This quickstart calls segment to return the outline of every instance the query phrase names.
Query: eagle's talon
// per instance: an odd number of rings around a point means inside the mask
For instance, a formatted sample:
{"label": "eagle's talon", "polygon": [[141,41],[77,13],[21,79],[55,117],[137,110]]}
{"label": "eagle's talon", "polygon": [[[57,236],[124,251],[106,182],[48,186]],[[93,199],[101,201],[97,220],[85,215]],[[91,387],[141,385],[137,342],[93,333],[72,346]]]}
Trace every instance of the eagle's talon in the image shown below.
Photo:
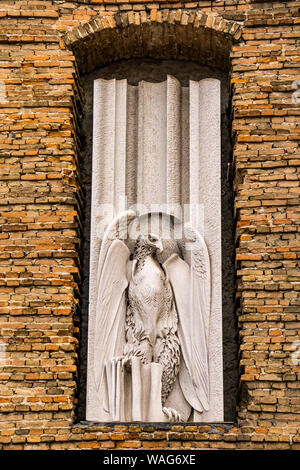
{"label": "eagle's talon", "polygon": [[181,415],[180,415],[175,409],[167,407],[163,407],[163,411],[167,416],[170,422],[178,422],[182,421]]}
{"label": "eagle's talon", "polygon": [[123,356],[116,356],[118,357],[114,357],[111,359],[113,360],[111,361],[116,363],[123,359]]}
{"label": "eagle's talon", "polygon": [[124,369],[124,368],[128,371],[132,370],[131,369],[131,358],[126,356],[122,358],[122,369]]}
{"label": "eagle's talon", "polygon": [[128,371],[132,370],[131,369],[131,358],[127,356],[116,356],[118,357],[114,357],[112,360],[113,363],[117,363],[120,362],[121,364],[122,369],[124,369],[124,368]]}

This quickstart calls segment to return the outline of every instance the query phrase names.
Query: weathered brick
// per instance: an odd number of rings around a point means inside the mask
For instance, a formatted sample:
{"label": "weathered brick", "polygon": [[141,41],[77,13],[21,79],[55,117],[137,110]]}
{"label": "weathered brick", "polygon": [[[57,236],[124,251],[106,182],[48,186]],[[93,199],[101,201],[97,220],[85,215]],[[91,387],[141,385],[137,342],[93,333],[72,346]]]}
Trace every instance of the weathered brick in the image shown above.
{"label": "weathered brick", "polygon": [[[63,3],[35,1],[31,4],[12,0],[0,10],[1,35],[0,79],[5,85],[5,102],[0,98],[0,296],[0,338],[8,345],[9,366],[0,370],[0,449],[112,449],[116,448],[275,449],[300,448],[299,422],[299,368],[291,362],[292,344],[299,339],[299,241],[299,137],[298,128],[299,100],[295,103],[298,55],[297,47],[299,14],[296,2],[268,3],[231,0],[206,2],[159,2],[132,0],[67,0]],[[210,426],[175,425],[169,430],[161,430],[154,425],[72,426],[76,420],[78,345],[78,321],[73,314],[77,310],[80,279],[80,245],[83,201],[79,175],[79,140],[81,95],[78,72],[83,73],[102,63],[94,51],[106,44],[101,60],[106,63],[129,57],[135,51],[142,57],[153,42],[164,58],[169,59],[171,45],[162,49],[159,31],[172,32],[172,44],[184,44],[189,59],[202,63],[213,63],[225,71],[231,70],[233,148],[236,230],[237,318],[239,323],[241,395],[236,427],[227,429]],[[222,37],[222,45],[215,50],[198,46],[208,44],[205,32],[211,37]],[[117,25],[129,39],[118,51]],[[147,34],[146,24],[151,30],[151,42]],[[107,47],[109,34],[114,43]],[[183,33],[186,24],[190,30]]]}

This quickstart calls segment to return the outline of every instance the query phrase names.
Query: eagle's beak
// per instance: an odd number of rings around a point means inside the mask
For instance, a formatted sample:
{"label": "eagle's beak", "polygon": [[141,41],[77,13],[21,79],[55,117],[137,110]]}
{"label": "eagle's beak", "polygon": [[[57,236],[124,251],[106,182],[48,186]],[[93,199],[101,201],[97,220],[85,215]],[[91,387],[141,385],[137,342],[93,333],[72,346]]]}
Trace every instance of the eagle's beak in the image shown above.
{"label": "eagle's beak", "polygon": [[161,253],[163,250],[163,245],[161,240],[159,240],[156,244],[158,253]]}

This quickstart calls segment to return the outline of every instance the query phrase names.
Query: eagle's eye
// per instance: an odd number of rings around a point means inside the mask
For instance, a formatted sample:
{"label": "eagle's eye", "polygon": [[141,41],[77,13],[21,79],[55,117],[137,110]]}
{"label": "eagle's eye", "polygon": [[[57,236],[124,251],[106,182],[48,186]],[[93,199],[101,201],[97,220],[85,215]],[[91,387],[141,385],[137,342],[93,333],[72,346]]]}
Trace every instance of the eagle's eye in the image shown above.
{"label": "eagle's eye", "polygon": [[154,243],[158,241],[157,237],[153,236],[154,235],[149,235],[148,239],[149,239],[150,242]]}

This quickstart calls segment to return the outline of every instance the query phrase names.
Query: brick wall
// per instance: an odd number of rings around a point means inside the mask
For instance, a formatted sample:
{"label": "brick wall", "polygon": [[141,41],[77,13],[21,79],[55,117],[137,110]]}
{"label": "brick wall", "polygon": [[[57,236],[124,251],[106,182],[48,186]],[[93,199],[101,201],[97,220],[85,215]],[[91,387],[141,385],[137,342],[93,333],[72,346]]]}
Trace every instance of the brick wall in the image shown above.
{"label": "brick wall", "polygon": [[[0,5],[0,285],[0,449],[145,448],[213,448],[300,449],[300,421],[299,364],[296,360],[295,342],[299,339],[299,161],[299,103],[297,97],[299,74],[299,6],[297,2],[210,1],[190,2],[127,2],[95,0],[67,1],[4,1]],[[231,66],[235,184],[237,296],[237,315],[240,334],[240,393],[237,424],[229,425],[173,425],[156,426],[76,424],[81,283],[80,261],[84,204],[79,166],[82,94],[80,86],[80,50],[84,41],[71,35],[85,36],[83,24],[96,24],[100,17],[111,26],[117,13],[130,24],[130,18],[145,18],[145,22],[158,23],[167,10],[171,8],[175,25],[198,11],[205,27],[222,26],[225,38],[230,28]]]}

